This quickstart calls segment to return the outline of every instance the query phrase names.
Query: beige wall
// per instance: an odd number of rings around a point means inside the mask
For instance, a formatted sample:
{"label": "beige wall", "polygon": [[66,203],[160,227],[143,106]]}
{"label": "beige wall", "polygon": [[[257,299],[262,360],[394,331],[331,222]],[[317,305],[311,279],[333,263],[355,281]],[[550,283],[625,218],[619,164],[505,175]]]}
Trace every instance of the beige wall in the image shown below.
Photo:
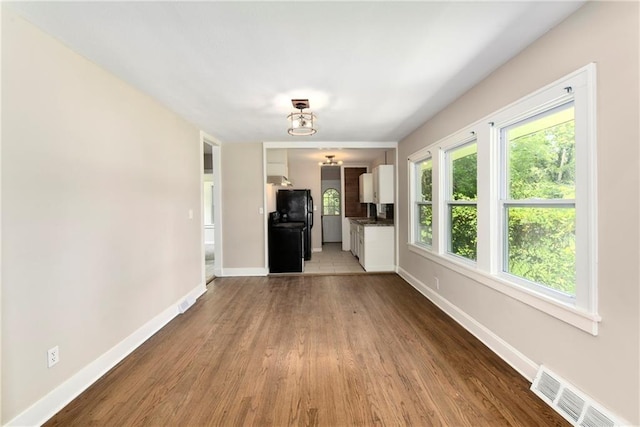
{"label": "beige wall", "polygon": [[638,3],[595,2],[587,4],[564,22],[534,43],[400,143],[399,159],[403,159],[420,148],[432,143],[591,62],[597,62],[598,193],[599,312],[602,317],[598,336],[593,336],[475,282],[409,251],[406,245],[408,233],[406,207],[408,202],[406,185],[407,169],[406,161],[399,161],[400,194],[398,207],[400,266],[426,284],[431,284],[433,275],[438,274],[441,286],[440,294],[536,363],[545,365],[611,410],[636,425],[640,423],[639,403],[640,399],[639,368],[640,352],[639,237],[639,139],[638,118],[640,114],[638,97],[639,55]]}
{"label": "beige wall", "polygon": [[372,169],[380,165],[385,165],[383,164],[391,165],[395,165],[396,161],[396,149],[388,149],[381,155],[372,162],[370,169]]}
{"label": "beige wall", "polygon": [[259,209],[263,207],[264,182],[263,167],[263,152],[262,143],[237,143],[235,144],[222,144],[221,149],[222,164],[221,169],[222,212],[223,234],[223,274],[226,269],[228,274],[232,269],[264,269],[265,265],[264,240],[265,226],[265,214],[259,214]]}
{"label": "beige wall", "polygon": [[[202,285],[200,251],[200,161],[199,130],[147,97],[73,52],[3,8],[2,15],[2,295],[2,423],[9,421],[195,288]],[[46,365],[46,351],[57,344],[60,350],[60,363],[49,370]],[[192,208],[194,221],[187,217]]]}

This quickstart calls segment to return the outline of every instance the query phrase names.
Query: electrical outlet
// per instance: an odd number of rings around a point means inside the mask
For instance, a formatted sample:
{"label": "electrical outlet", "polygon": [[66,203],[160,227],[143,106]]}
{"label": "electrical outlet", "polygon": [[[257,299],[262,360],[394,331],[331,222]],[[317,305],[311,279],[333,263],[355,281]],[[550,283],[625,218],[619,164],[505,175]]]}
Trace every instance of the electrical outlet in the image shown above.
{"label": "electrical outlet", "polygon": [[435,276],[434,277],[434,282],[437,290],[441,289],[440,288],[439,278]]}
{"label": "electrical outlet", "polygon": [[52,367],[59,362],[59,348],[60,347],[56,346],[48,350],[47,355],[47,359],[48,367],[50,368]]}

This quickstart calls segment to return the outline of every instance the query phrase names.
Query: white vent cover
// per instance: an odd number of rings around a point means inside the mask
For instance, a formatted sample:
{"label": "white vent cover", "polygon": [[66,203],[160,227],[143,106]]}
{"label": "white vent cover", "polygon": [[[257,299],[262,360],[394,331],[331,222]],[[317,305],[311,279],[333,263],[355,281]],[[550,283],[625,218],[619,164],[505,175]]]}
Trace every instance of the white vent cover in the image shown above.
{"label": "white vent cover", "polygon": [[185,313],[195,302],[195,298],[191,297],[188,297],[181,301],[178,306],[179,312],[181,314]]}
{"label": "white vent cover", "polygon": [[580,427],[607,427],[622,426],[626,425],[607,413],[607,411],[590,398],[560,377],[550,371],[545,366],[540,366],[535,379],[531,386],[531,390],[573,425]]}

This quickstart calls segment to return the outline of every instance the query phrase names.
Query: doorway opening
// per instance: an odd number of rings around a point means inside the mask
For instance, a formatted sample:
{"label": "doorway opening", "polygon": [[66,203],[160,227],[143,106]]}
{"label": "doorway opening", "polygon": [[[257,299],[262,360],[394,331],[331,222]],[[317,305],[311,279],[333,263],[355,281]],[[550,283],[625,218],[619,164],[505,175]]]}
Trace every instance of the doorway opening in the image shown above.
{"label": "doorway opening", "polygon": [[207,284],[215,278],[215,226],[214,199],[213,195],[214,191],[213,166],[213,146],[205,141],[203,144],[203,196],[203,217],[204,239],[204,243],[205,281]]}
{"label": "doorway opening", "polygon": [[203,263],[202,271],[204,283],[208,284],[217,276],[221,275],[221,245],[220,184],[220,152],[219,145],[215,143],[212,139],[203,135],[201,139],[202,145],[202,176],[201,182],[202,218],[202,239],[203,249],[202,251]]}
{"label": "doorway opening", "polygon": [[321,190],[322,194],[321,203],[322,244],[329,243],[338,243],[342,242],[342,217],[341,176],[341,171],[339,166],[326,166],[321,168]]}

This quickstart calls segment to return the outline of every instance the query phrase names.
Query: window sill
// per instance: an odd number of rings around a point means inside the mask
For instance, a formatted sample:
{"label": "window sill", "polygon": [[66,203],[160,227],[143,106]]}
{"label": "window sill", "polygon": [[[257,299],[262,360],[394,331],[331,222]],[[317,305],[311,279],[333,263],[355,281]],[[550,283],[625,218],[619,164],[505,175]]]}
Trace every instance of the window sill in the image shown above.
{"label": "window sill", "polygon": [[601,319],[597,313],[590,313],[579,309],[574,306],[557,301],[546,295],[522,287],[497,276],[478,270],[472,265],[456,260],[452,257],[434,253],[424,248],[414,244],[408,243],[408,250],[462,275],[490,288],[506,295],[590,334],[597,336],[599,323]]}

